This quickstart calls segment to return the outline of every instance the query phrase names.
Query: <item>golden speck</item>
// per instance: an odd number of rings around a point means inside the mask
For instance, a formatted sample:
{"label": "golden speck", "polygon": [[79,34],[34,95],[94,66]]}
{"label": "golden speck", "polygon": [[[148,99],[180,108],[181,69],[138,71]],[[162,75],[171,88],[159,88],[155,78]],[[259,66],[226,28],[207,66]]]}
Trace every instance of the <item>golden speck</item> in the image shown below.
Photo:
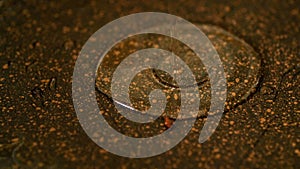
{"label": "golden speck", "polygon": [[296,149],[295,152],[299,157],[300,155],[300,150],[298,149]]}
{"label": "golden speck", "polygon": [[4,64],[2,68],[5,70],[8,69],[8,64]]}
{"label": "golden speck", "polygon": [[117,57],[120,53],[120,51],[114,51],[114,53]]}
{"label": "golden speck", "polygon": [[52,126],[49,130],[49,132],[53,132],[57,130],[53,127]]}
{"label": "golden speck", "polygon": [[174,99],[177,100],[178,100],[178,95],[176,94],[174,94]]}
{"label": "golden speck", "polygon": [[14,138],[10,141],[14,142],[14,143],[19,141],[19,138]]}
{"label": "golden speck", "polygon": [[260,123],[264,123],[266,120],[265,118],[260,118]]}
{"label": "golden speck", "polygon": [[64,26],[62,30],[62,31],[64,34],[70,32],[70,28],[66,26]]}
{"label": "golden speck", "polygon": [[152,46],[155,48],[159,48],[159,45],[155,44]]}
{"label": "golden speck", "polygon": [[110,81],[109,78],[106,77],[102,79],[106,82],[109,82]]}
{"label": "golden speck", "polygon": [[221,155],[220,154],[216,154],[215,158],[218,159],[220,159]]}
{"label": "golden speck", "polygon": [[229,6],[225,6],[224,10],[227,12],[231,11],[230,10],[230,7]]}
{"label": "golden speck", "polygon": [[234,134],[238,134],[236,135],[240,134],[240,131],[239,130],[235,130],[234,133]]}

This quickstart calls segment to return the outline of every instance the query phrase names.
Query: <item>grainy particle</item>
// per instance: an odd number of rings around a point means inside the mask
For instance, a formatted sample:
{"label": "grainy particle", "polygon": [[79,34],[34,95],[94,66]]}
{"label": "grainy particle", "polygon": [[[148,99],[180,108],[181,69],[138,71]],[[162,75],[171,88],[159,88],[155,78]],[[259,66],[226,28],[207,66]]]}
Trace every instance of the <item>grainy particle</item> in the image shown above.
{"label": "grainy particle", "polygon": [[110,79],[106,77],[102,79],[106,82],[110,82]]}
{"label": "grainy particle", "polygon": [[225,6],[224,10],[227,12],[228,12],[232,9],[228,6]]}
{"label": "grainy particle", "polygon": [[260,123],[264,123],[266,120],[265,118],[260,118]]}
{"label": "grainy particle", "polygon": [[70,28],[66,26],[64,26],[62,30],[63,33],[67,33],[70,32]]}
{"label": "grainy particle", "polygon": [[8,69],[9,65],[8,67],[8,64],[4,64],[2,68],[5,70]]}
{"label": "grainy particle", "polygon": [[114,55],[118,56],[121,52],[117,50],[115,52],[114,50]]}
{"label": "grainy particle", "polygon": [[300,150],[298,149],[296,149],[295,152],[296,155],[299,156],[300,156]]}
{"label": "grainy particle", "polygon": [[176,94],[174,94],[174,99],[177,100],[178,100],[178,95]]}
{"label": "grainy particle", "polygon": [[49,132],[53,132],[57,130],[53,127],[52,126],[49,130]]}
{"label": "grainy particle", "polygon": [[19,138],[14,138],[10,141],[14,142],[14,143],[19,141]]}

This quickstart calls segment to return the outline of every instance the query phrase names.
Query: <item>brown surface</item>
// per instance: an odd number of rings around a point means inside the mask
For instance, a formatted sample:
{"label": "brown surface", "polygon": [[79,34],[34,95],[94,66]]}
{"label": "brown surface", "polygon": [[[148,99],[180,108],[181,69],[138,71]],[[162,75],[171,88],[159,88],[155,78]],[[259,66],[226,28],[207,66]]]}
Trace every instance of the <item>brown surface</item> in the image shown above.
{"label": "brown surface", "polygon": [[[228,168],[299,168],[300,164],[299,128],[300,114],[299,106],[300,62],[299,52],[300,26],[300,1],[224,1],[220,2],[196,1],[180,2],[166,1],[162,2],[138,1],[100,1],[83,2],[63,1],[59,3],[42,1],[0,1],[0,59],[1,72],[0,87],[0,105],[1,109],[0,122],[0,168],[73,168]],[[198,144],[199,131],[205,118],[199,119],[191,132],[181,143],[171,150],[159,156],[145,159],[131,159],[119,157],[109,153],[99,147],[90,140],[79,125],[72,103],[71,90],[71,79],[76,58],[82,46],[91,34],[108,22],[128,14],[146,11],[159,11],[174,14],[193,22],[217,25],[221,27],[249,43],[259,54],[262,60],[261,80],[255,93],[241,105],[225,113],[216,131],[210,139],[203,144]]]}

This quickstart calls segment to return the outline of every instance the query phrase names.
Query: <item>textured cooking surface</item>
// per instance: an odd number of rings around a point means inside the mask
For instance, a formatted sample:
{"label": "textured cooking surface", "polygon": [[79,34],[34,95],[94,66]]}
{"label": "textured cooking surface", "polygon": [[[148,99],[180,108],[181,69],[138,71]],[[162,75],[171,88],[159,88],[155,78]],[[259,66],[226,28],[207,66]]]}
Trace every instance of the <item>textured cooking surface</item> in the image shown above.
{"label": "textured cooking surface", "polygon": [[[195,0],[187,1],[97,1],[83,2],[67,0],[54,2],[32,0],[24,1],[9,1],[0,1],[0,67],[1,71],[0,82],[0,168],[183,168],[293,168],[300,168],[300,145],[299,130],[300,112],[299,105],[300,87],[300,73],[299,41],[300,18],[299,1],[254,1],[228,0],[220,2]],[[215,25],[229,32],[249,44],[261,58],[260,79],[253,93],[244,101],[235,107],[225,112],[216,131],[208,141],[203,144],[198,143],[199,132],[206,118],[202,117],[198,119],[189,135],[170,151],[155,157],[144,159],[130,159],[117,156],[102,149],[90,140],[81,127],[76,116],[73,106],[71,89],[74,64],[83,44],[94,32],[107,23],[124,15],[147,11],[157,11],[169,13],[182,17],[194,23]],[[114,128],[119,129],[124,125],[121,132],[137,137],[140,130],[145,131],[149,136],[161,132],[166,129],[163,118],[158,119],[154,126],[136,126],[127,121],[120,121],[118,117],[110,119]],[[109,99],[100,93],[98,97],[110,111],[114,110]]]}

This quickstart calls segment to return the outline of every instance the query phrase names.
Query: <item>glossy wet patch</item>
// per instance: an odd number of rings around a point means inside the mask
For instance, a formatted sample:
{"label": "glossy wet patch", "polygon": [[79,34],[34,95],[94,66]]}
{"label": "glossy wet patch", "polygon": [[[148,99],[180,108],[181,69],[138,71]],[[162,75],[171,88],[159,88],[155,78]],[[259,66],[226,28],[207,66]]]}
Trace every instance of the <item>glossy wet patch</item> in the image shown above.
{"label": "glossy wet patch", "polygon": [[[209,78],[204,66],[201,61],[188,46],[175,39],[160,35],[150,34],[145,35],[137,35],[129,38],[123,41],[110,50],[103,59],[99,67],[96,85],[97,89],[108,96],[111,97],[110,86],[113,73],[121,62],[124,59],[129,55],[139,50],[147,48],[159,48],[171,51],[182,59],[190,68],[194,75],[199,87],[199,94],[201,101],[198,116],[206,115],[210,105],[210,87]],[[227,77],[228,96],[226,102],[226,109],[229,109],[246,99],[254,89],[258,82],[260,64],[260,60],[257,54],[250,45],[237,37],[218,27],[210,25],[197,25],[209,38],[219,54],[221,60]],[[163,71],[155,69],[146,69],[136,75],[132,81],[128,91],[121,92],[129,92],[131,103],[124,103],[135,109],[142,111],[148,110],[151,104],[156,102],[155,98],[152,100],[149,99],[149,93],[155,89],[160,89],[165,93],[167,100],[166,108],[162,115],[176,118],[180,109],[180,90],[174,78],[167,73]],[[184,88],[190,88],[187,84]]]}

